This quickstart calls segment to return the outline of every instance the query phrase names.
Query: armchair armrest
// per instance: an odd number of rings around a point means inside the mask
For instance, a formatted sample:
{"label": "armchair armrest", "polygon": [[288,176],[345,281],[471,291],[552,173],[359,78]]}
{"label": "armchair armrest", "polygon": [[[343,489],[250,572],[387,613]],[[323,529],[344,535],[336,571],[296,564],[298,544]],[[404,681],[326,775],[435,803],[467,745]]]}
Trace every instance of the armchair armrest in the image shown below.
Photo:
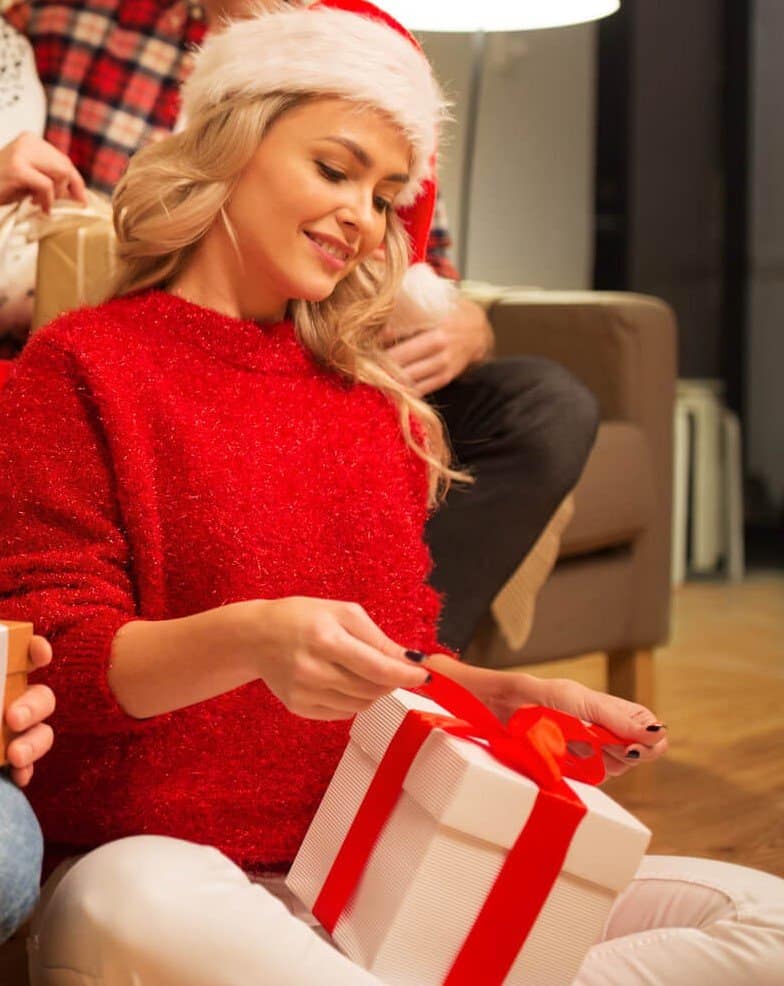
{"label": "armchair armrest", "polygon": [[531,291],[505,291],[487,310],[496,336],[496,356],[537,355],[553,359],[567,368],[597,396],[602,420],[624,421],[639,426],[650,444],[652,458],[666,500],[670,493],[672,446],[672,415],[675,397],[676,369],[676,324],[673,312],[664,302],[651,297],[626,293]]}
{"label": "armchair armrest", "polygon": [[[575,492],[575,523],[592,515],[591,510],[627,494],[629,458],[621,455],[609,439],[622,427],[626,439],[636,434],[642,457],[635,457],[636,480],[650,493],[650,520],[633,542],[628,567],[623,567],[625,586],[629,588],[626,629],[618,628],[617,641],[648,647],[666,637],[669,608],[669,546],[671,519],[673,418],[676,378],[676,322],[672,310],[658,299],[627,293],[573,292],[506,290],[490,303],[487,311],[496,335],[496,356],[535,355],[553,359],[567,368],[595,394],[599,402],[602,423],[596,445]],[[537,637],[536,628],[531,643],[533,651],[550,655],[564,650],[557,641],[550,641],[542,628],[555,614],[548,609]],[[567,597],[552,591],[552,609],[557,612]]]}
{"label": "armchair armrest", "polygon": [[[562,364],[586,384],[599,399],[602,418],[633,421],[645,412],[645,405],[653,398],[660,409],[663,402],[674,400],[676,332],[674,314],[665,303],[652,297],[627,293],[533,291],[507,292],[489,306],[488,314],[496,335],[496,355],[503,356],[527,354],[545,356]],[[668,392],[646,393],[646,382],[670,381]]]}

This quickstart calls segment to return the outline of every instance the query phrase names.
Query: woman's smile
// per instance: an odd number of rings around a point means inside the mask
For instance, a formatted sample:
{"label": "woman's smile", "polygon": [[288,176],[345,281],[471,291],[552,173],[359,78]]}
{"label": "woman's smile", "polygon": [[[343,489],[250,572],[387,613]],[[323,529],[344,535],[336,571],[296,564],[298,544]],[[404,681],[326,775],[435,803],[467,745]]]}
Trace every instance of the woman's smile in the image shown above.
{"label": "woman's smile", "polygon": [[329,269],[337,271],[345,269],[349,261],[355,255],[355,250],[347,245],[335,239],[315,232],[305,231],[305,235],[311,243],[314,250],[319,257]]}

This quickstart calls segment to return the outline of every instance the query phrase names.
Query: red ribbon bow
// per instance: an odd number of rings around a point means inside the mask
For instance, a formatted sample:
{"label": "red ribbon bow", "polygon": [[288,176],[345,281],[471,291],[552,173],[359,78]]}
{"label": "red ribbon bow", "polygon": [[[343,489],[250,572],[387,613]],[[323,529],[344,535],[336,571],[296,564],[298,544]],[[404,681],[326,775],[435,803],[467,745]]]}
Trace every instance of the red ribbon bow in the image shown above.
{"label": "red ribbon bow", "polygon": [[[405,777],[422,744],[435,727],[486,748],[498,761],[533,780],[540,789],[530,816],[512,848],[444,982],[444,986],[501,985],[531,929],[557,877],[574,834],[587,808],[562,778],[566,776],[596,785],[605,777],[600,747],[605,743],[622,744],[622,740],[601,726],[589,726],[563,712],[539,707],[523,707],[515,712],[506,726],[461,685],[433,671],[430,682],[420,690],[459,718],[409,710],[389,745],[335,859],[312,911],[330,934],[349,903],[373,849],[401,793]],[[588,744],[593,753],[583,760],[568,750],[569,741]]]}
{"label": "red ribbon bow", "polygon": [[[445,722],[437,724],[450,733],[473,741],[484,740],[477,745],[485,746],[495,758],[517,772],[529,777],[541,787],[552,790],[566,776],[595,786],[605,779],[602,745],[623,745],[624,741],[605,727],[594,724],[589,725],[564,712],[539,706],[521,707],[512,716],[506,726],[479,700],[458,683],[436,672],[431,672],[431,681],[419,690],[464,722],[462,728],[455,720],[444,717]],[[582,758],[569,750],[568,743],[577,742],[590,747],[592,753]]]}

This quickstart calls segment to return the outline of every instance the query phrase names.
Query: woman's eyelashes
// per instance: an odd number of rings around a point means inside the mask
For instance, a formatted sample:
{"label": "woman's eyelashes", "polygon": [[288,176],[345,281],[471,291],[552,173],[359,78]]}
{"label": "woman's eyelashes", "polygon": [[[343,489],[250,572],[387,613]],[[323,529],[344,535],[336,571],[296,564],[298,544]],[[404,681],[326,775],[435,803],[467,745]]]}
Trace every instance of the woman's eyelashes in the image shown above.
{"label": "woman's eyelashes", "polygon": [[[323,177],[329,182],[337,184],[348,179],[347,174],[328,165],[322,161],[317,160],[316,164]],[[373,202],[375,210],[383,214],[392,208],[392,202],[381,196],[374,196]]]}
{"label": "woman's eyelashes", "polygon": [[316,161],[317,166],[322,175],[330,182],[337,183],[346,180],[347,176],[345,173],[333,168],[321,161]]}

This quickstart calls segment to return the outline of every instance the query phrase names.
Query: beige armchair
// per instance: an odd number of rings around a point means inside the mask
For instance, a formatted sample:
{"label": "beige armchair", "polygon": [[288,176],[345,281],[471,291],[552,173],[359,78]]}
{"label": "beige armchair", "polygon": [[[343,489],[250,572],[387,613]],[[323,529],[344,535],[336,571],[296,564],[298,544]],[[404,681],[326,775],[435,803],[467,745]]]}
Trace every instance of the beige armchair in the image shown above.
{"label": "beige armchair", "polygon": [[602,651],[608,655],[608,690],[647,704],[652,701],[652,649],[667,640],[670,609],[669,557],[672,474],[672,419],[676,374],[676,326],[672,311],[661,301],[641,295],[523,290],[502,292],[487,308],[496,334],[498,355],[532,354],[552,358],[567,367],[595,393],[600,403],[601,421],[597,440],[577,488],[555,516],[539,542],[494,602],[465,656],[473,663],[502,668]]}

